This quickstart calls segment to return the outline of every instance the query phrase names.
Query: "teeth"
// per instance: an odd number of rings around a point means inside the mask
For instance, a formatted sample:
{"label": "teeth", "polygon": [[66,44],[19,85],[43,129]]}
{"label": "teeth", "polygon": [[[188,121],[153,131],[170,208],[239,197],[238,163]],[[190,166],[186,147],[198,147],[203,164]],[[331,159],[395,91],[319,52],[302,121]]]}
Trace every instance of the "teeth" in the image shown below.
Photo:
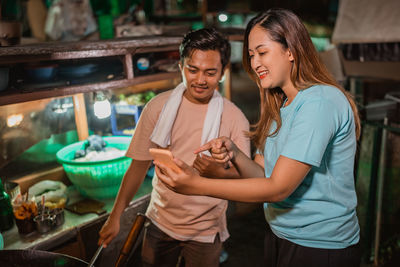
{"label": "teeth", "polygon": [[262,71],[264,72],[259,72],[260,77],[262,75],[264,75],[270,73],[268,72],[270,71]]}

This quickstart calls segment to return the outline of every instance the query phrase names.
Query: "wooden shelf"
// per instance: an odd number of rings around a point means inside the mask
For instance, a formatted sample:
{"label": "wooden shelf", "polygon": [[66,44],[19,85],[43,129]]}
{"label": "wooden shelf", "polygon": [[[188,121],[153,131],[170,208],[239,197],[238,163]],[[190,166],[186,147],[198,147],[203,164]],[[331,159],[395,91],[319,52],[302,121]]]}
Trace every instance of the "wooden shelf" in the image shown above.
{"label": "wooden shelf", "polygon": [[[21,63],[47,61],[78,59],[99,58],[115,56],[122,56],[123,60],[124,74],[122,79],[92,83],[87,83],[80,85],[59,85],[50,87],[46,89],[31,89],[19,91],[10,89],[0,93],[0,106],[5,105],[54,97],[68,96],[80,93],[84,93],[101,90],[130,87],[138,85],[142,88],[150,87],[152,82],[156,81],[177,80],[180,76],[179,72],[169,73],[161,73],[135,77],[132,61],[132,56],[136,54],[143,53],[169,51],[177,51],[179,47],[182,37],[176,37],[154,36],[155,37],[137,38],[124,38],[98,41],[56,42],[41,43],[4,47],[0,47],[0,65],[7,65]],[[142,89],[134,88],[134,92],[138,92]]]}
{"label": "wooden shelf", "polygon": [[80,93],[85,93],[100,90],[104,90],[129,87],[131,89],[130,92],[135,93],[141,92],[158,85],[170,83],[168,81],[180,79],[180,72],[174,72],[172,73],[161,73],[141,76],[130,79],[125,79],[106,82],[81,85],[68,86],[43,90],[43,89],[31,92],[23,93],[17,93],[3,92],[0,96],[0,106],[5,105],[30,101],[42,99],[46,98],[68,96]]}
{"label": "wooden shelf", "polygon": [[183,37],[167,37],[153,36],[155,37],[137,38],[124,38],[99,41],[56,42],[51,42],[4,47],[0,47],[0,64],[8,64],[48,60],[61,60],[68,59],[91,58],[110,56],[127,55],[132,55],[138,53],[156,52],[165,51],[177,50]]}

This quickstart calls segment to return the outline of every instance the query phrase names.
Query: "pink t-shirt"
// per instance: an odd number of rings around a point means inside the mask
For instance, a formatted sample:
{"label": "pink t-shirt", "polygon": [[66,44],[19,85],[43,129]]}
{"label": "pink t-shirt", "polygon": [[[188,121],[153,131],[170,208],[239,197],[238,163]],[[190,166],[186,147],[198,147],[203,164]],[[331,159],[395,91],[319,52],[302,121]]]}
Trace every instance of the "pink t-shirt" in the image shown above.
{"label": "pink t-shirt", "polygon": [[[153,188],[150,202],[146,214],[152,221],[156,225],[167,234],[178,240],[192,240],[209,243],[214,242],[215,237],[218,232],[224,242],[229,236],[226,225],[226,215],[227,201],[220,199],[204,196],[190,196],[177,193],[167,188],[155,175],[152,182]],[[182,160],[191,166],[197,156],[192,152],[200,146],[202,131],[208,105],[192,103],[183,97],[172,129],[170,149],[174,156]],[[158,146],[151,142],[150,138],[164,104],[170,95],[172,90],[159,94],[146,105],[142,113],[126,155],[137,160],[151,160],[152,158],[148,150],[152,147]],[[245,116],[232,102],[224,98],[220,130],[220,136],[230,137],[241,150],[248,155],[250,154],[250,142],[243,132],[249,130],[249,124]]]}

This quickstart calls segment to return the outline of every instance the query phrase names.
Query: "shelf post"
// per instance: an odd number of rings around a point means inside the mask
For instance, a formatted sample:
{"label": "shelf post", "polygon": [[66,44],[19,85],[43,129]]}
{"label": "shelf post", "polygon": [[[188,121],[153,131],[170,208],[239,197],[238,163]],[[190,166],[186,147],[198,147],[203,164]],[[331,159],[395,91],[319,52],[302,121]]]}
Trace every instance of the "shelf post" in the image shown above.
{"label": "shelf post", "polygon": [[133,79],[134,77],[132,61],[132,55],[130,54],[125,54],[124,67],[125,73],[127,77],[125,78],[129,79]]}
{"label": "shelf post", "polygon": [[75,116],[75,121],[79,140],[81,141],[87,139],[89,135],[88,128],[87,118],[86,109],[84,98],[84,93],[81,93],[73,95],[73,99]]}

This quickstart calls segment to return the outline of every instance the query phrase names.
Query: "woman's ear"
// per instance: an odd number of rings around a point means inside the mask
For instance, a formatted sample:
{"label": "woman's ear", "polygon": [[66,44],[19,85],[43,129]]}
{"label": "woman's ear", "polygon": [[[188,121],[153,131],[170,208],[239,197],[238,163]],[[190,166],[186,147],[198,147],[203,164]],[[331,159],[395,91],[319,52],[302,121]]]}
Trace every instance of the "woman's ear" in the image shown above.
{"label": "woman's ear", "polygon": [[294,58],[292,53],[289,48],[288,50],[287,48],[287,53],[289,61],[293,62],[294,60]]}

